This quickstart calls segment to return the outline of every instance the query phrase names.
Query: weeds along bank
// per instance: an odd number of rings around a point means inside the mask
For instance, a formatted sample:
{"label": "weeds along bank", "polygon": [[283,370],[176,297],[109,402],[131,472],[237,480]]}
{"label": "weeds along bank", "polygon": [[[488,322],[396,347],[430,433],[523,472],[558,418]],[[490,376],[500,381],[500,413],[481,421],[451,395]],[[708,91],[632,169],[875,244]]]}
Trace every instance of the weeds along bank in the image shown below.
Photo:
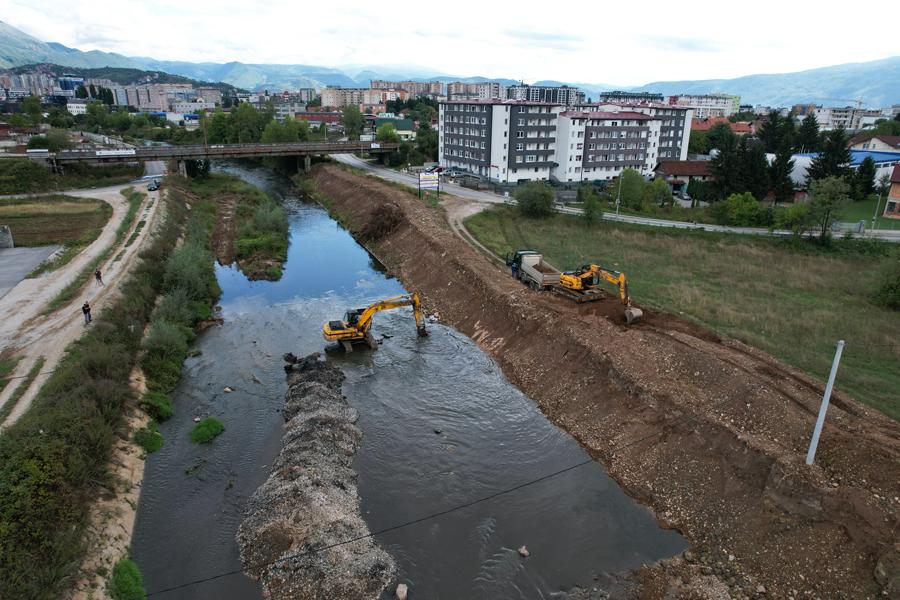
{"label": "weeds along bank", "polygon": [[825,598],[873,598],[896,592],[899,554],[894,546],[900,514],[895,482],[900,479],[900,430],[897,423],[837,392],[814,468],[805,467],[803,459],[821,396],[822,384],[737,341],[722,338],[678,318],[650,311],[644,323],[627,329],[605,315],[611,311],[603,302],[584,305],[526,289],[454,235],[442,214],[409,193],[333,166],[318,166],[303,187],[327,207],[408,287],[424,294],[427,307],[438,310],[440,318],[471,337],[500,364],[509,380],[531,396],[552,420],[575,436],[609,471],[631,496],[650,506],[662,523],[683,532],[693,545],[691,554],[644,569],[636,576],[645,598],[687,597],[708,585],[734,597],[756,597],[762,586],[770,597],[790,597],[796,590]]}
{"label": "weeds along bank", "polygon": [[124,284],[116,300],[71,347],[26,414],[0,436],[0,598],[58,598],[68,585],[84,550],[83,536],[91,501],[116,486],[107,473],[107,462],[121,426],[125,407],[130,397],[129,375],[139,356],[142,333],[151,316],[158,294],[164,290],[167,259],[180,238],[187,210],[182,201],[167,202],[166,217]]}
{"label": "weeds along bank", "polygon": [[28,158],[6,159],[0,162],[0,195],[51,192],[57,190],[108,186],[126,183],[140,176],[142,172],[142,166],[116,165],[112,166],[92,167],[77,165],[67,167],[64,174],[54,173],[42,165]]}

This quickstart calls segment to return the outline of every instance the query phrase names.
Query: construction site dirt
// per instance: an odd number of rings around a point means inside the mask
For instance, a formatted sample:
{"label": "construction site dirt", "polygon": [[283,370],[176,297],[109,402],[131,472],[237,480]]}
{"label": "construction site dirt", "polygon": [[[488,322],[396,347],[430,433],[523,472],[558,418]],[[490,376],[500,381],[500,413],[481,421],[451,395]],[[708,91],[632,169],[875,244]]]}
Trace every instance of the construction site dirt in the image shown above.
{"label": "construction site dirt", "polygon": [[[477,342],[502,368],[508,379],[531,397],[551,420],[577,438],[633,498],[648,506],[664,526],[681,531],[693,545],[682,556],[642,568],[633,575],[638,598],[900,598],[900,425],[836,390],[814,466],[805,466],[804,459],[823,391],[824,384],[737,340],[725,339],[683,319],[645,308],[643,321],[627,328],[617,298],[581,305],[554,294],[529,290],[453,232],[441,209],[429,206],[408,192],[333,165],[319,165],[310,176],[318,197],[408,289],[422,293],[427,308]],[[388,224],[378,217],[392,215]]]}

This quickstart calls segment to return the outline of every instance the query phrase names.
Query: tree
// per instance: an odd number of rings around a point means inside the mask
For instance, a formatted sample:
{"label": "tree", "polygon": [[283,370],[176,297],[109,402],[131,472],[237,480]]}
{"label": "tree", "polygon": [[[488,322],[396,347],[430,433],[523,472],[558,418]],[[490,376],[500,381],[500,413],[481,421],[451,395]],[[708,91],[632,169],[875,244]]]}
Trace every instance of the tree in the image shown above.
{"label": "tree", "polygon": [[734,141],[736,137],[731,128],[727,123],[717,123],[711,127],[707,133],[708,150],[719,149],[724,145],[728,143],[728,140]]}
{"label": "tree", "polygon": [[718,148],[719,152],[710,160],[709,171],[713,178],[712,185],[712,196],[716,199],[723,199],[732,193],[744,191],[740,179],[742,175],[741,157],[735,136],[723,138],[722,145]]}
{"label": "tree", "polygon": [[185,170],[189,178],[202,180],[208,178],[210,170],[210,164],[208,159],[197,160],[191,159],[185,161]]}
{"label": "tree", "polygon": [[806,115],[797,132],[794,146],[797,151],[802,152],[816,152],[819,148],[819,126],[815,113],[811,112]]}
{"label": "tree", "polygon": [[769,187],[768,164],[765,154],[761,145],[750,146],[746,138],[742,138],[739,145],[740,164],[738,182],[736,182],[737,191],[748,191],[758,200],[763,200],[768,195]]}
{"label": "tree", "polygon": [[[327,141],[327,127],[325,123],[326,122],[322,122],[317,129],[317,138],[322,141]],[[304,121],[308,125],[308,121]]]}
{"label": "tree", "polygon": [[97,129],[102,129],[107,125],[108,112],[104,104],[100,102],[89,102],[86,107],[86,112],[84,118],[84,123],[88,128]]}
{"label": "tree", "polygon": [[876,189],[877,194],[881,197],[886,196],[889,191],[891,186],[890,177],[887,173],[883,173],[877,180]]}
{"label": "tree", "polygon": [[555,195],[552,189],[546,184],[542,182],[531,182],[521,186],[516,190],[514,195],[517,201],[519,210],[521,214],[528,217],[541,218],[550,217],[553,213],[553,206]]}
{"label": "tree", "polygon": [[635,210],[640,210],[644,199],[644,190],[647,184],[644,179],[638,171],[630,168],[625,168],[616,179],[611,193],[614,199],[619,199],[621,205]]}
{"label": "tree", "polygon": [[849,165],[851,161],[851,155],[847,145],[847,136],[842,128],[837,128],[826,133],[821,152],[811,161],[807,171],[807,177],[809,181],[831,177],[839,177],[846,178],[849,173]]}
{"label": "tree", "polygon": [[433,129],[426,123],[420,123],[416,137],[416,147],[425,161],[436,161],[438,157],[438,136],[437,131]]}
{"label": "tree", "polygon": [[588,183],[584,183],[578,188],[577,195],[577,201],[582,203],[582,218],[585,224],[590,226],[602,219],[602,210],[599,196],[594,185]]}
{"label": "tree", "polygon": [[877,135],[900,136],[900,120],[895,118],[894,120],[880,119],[875,123],[875,127],[873,131],[873,136]]}
{"label": "tree", "polygon": [[[382,123],[377,129],[375,137],[379,142],[392,143],[399,143],[402,141],[393,124],[391,123]],[[409,156],[410,146],[408,145],[404,149],[401,156],[400,150],[381,155],[383,163],[395,166],[402,164],[407,161]]]}
{"label": "tree", "polygon": [[783,134],[783,127],[782,120],[778,112],[773,110],[768,115],[758,130],[757,136],[763,144],[765,151],[769,153],[774,153],[780,148]]}
{"label": "tree", "polygon": [[828,235],[837,213],[843,205],[848,204],[851,189],[847,182],[841,177],[835,176],[830,176],[824,178],[811,181],[809,188],[811,218],[820,230],[820,239],[824,240]]}
{"label": "tree", "polygon": [[710,202],[712,194],[711,182],[707,181],[701,181],[693,178],[688,184],[687,188],[687,192],[692,201],[692,205],[696,205],[697,202]]}
{"label": "tree", "polygon": [[691,154],[707,154],[709,151],[709,145],[707,132],[691,130],[689,141],[688,152]]}
{"label": "tree", "polygon": [[870,156],[866,156],[857,169],[853,177],[853,189],[854,197],[858,200],[865,200],[875,192],[875,187],[876,167],[874,161]]}
{"label": "tree", "polygon": [[229,118],[224,112],[218,110],[210,117],[204,115],[203,119],[207,122],[205,126],[209,143],[216,144],[222,144],[227,142],[230,138],[229,129]]}
{"label": "tree", "polygon": [[775,204],[793,199],[795,189],[792,174],[794,168],[795,162],[792,157],[792,149],[790,144],[785,140],[768,168],[768,174],[769,186],[773,193]]}
{"label": "tree", "polygon": [[673,197],[668,185],[662,178],[656,178],[649,184],[645,186],[644,193],[644,200],[647,205],[654,207],[664,208],[673,204]]}
{"label": "tree", "polygon": [[791,231],[795,237],[802,237],[813,223],[809,205],[802,203],[795,203],[777,212],[774,227]]}
{"label": "tree", "polygon": [[76,89],[75,93],[75,97],[79,99],[88,99],[88,90],[83,85],[79,85]]}
{"label": "tree", "polygon": [[26,115],[32,126],[36,127],[42,121],[42,109],[40,99],[34,96],[28,96],[22,100],[22,112]]}
{"label": "tree", "polygon": [[358,140],[363,130],[364,119],[362,114],[357,106],[347,106],[342,109],[342,121],[345,133],[350,140]]}
{"label": "tree", "polygon": [[229,137],[228,141],[232,143],[252,143],[259,142],[261,138],[262,132],[271,119],[271,115],[267,113],[262,113],[248,103],[241,103],[231,110],[229,118]]}
{"label": "tree", "polygon": [[89,94],[90,98],[94,99],[97,98],[97,92],[95,87],[94,84],[90,84],[89,89]]}

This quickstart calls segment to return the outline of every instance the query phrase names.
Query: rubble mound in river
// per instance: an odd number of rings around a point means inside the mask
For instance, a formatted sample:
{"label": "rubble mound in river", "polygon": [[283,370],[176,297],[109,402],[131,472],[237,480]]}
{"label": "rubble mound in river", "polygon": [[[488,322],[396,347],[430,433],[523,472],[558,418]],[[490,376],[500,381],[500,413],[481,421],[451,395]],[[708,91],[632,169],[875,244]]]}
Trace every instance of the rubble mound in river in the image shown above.
{"label": "rubble mound in river", "polygon": [[[268,598],[301,599],[327,598],[337,600],[377,597],[392,580],[395,570],[393,559],[373,540],[360,512],[355,473],[352,468],[353,456],[361,441],[362,431],[355,425],[358,415],[340,392],[344,377],[338,368],[321,361],[316,353],[301,359],[291,354],[285,356],[289,387],[285,397],[284,415],[287,425],[280,454],[274,463],[267,480],[250,498],[237,536],[241,557],[248,574],[261,580]],[[360,538],[352,543],[339,543]]]}

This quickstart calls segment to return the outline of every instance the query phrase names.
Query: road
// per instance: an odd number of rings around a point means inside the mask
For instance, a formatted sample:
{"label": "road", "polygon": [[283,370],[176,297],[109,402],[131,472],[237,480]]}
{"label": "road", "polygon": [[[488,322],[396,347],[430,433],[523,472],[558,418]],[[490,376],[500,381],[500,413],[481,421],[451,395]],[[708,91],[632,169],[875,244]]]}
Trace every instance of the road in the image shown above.
{"label": "road", "polygon": [[[752,227],[737,227],[669,220],[604,212],[603,219],[610,221],[657,227],[664,227],[746,235],[781,237],[788,237],[792,235],[791,231]],[[367,171],[383,179],[418,189],[418,181],[416,176],[396,171],[361,159],[353,154],[329,155],[334,161]],[[451,195],[484,204],[505,204],[516,203],[512,198],[505,198],[491,192],[479,191],[448,183],[442,183],[441,190]],[[900,231],[878,230],[870,231],[865,234],[865,238],[874,238],[890,242],[900,243]],[[556,212],[574,215],[581,215],[583,211],[577,208],[560,206]]]}
{"label": "road", "polygon": [[[36,278],[22,280],[0,299],[0,347],[13,350],[21,359],[12,375],[15,379],[0,394],[0,410],[4,406],[19,384],[38,359],[43,356],[45,361],[42,371],[13,408],[5,421],[0,424],[0,429],[7,427],[16,421],[30,406],[33,399],[65,353],[69,345],[86,331],[80,307],[86,300],[90,302],[94,315],[102,312],[114,296],[153,228],[159,202],[159,192],[147,192],[148,196],[134,221],[146,220],[146,224],[132,245],[125,249],[120,259],[116,260],[118,249],[114,247],[100,267],[105,285],[101,286],[91,277],[71,301],[48,315],[41,314],[45,307],[95,259],[116,243],[116,231],[127,213],[128,202],[120,192],[123,188],[134,187],[146,192],[145,183],[132,183],[96,189],[67,191],[66,195],[98,199],[107,202],[113,209],[113,213],[98,238],[66,265]],[[123,239],[129,239],[129,231]]]}

